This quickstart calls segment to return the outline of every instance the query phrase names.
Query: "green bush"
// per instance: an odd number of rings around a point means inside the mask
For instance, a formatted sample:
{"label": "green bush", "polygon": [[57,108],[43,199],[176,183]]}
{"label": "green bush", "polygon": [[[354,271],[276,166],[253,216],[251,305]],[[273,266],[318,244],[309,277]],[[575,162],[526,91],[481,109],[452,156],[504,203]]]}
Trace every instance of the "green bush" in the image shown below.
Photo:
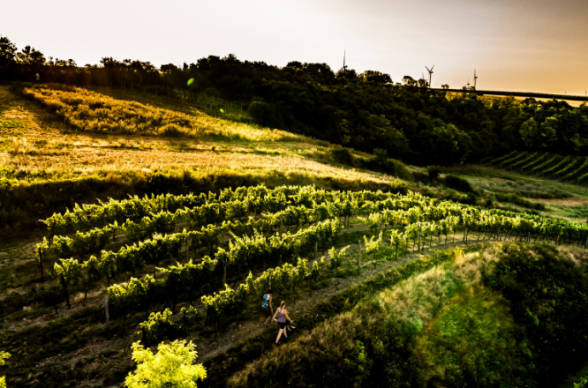
{"label": "green bush", "polygon": [[453,175],[446,175],[445,178],[445,186],[463,192],[470,193],[474,193],[475,191],[474,189],[467,180],[461,178]]}
{"label": "green bush", "polygon": [[432,166],[427,169],[427,173],[428,175],[431,180],[437,180],[441,172],[441,167],[437,166]]}
{"label": "green bush", "polygon": [[374,154],[370,157],[362,162],[363,166],[368,169],[392,175],[404,179],[410,179],[412,174],[409,171],[405,164],[398,160],[388,157],[386,150],[380,149],[374,149]]}
{"label": "green bush", "polygon": [[506,248],[506,256],[496,264],[493,269],[484,279],[484,283],[502,294],[509,302],[511,312],[517,324],[524,329],[518,342],[529,344],[533,359],[528,368],[533,372],[536,381],[541,381],[541,386],[556,386],[559,379],[564,377],[570,365],[574,365],[575,355],[588,350],[588,278],[585,267],[579,266],[567,258],[559,256],[555,248],[547,246],[535,246],[531,248],[523,244],[512,244]]}
{"label": "green bush", "polygon": [[330,148],[328,152],[335,161],[348,166],[354,166],[354,157],[348,148],[343,147],[339,145]]}
{"label": "green bush", "polygon": [[588,388],[588,372],[585,372],[582,377],[574,384],[574,388]]}

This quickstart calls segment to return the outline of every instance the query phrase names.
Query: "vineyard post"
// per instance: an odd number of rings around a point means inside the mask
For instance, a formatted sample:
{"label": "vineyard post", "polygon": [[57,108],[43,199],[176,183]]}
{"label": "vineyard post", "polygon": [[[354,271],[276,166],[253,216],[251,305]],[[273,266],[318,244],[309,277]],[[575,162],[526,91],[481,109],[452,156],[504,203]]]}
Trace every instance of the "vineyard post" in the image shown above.
{"label": "vineyard post", "polygon": [[39,263],[41,275],[41,282],[44,283],[44,277],[43,260],[43,254],[39,248],[38,254],[39,252]]}
{"label": "vineyard post", "polygon": [[418,243],[418,248],[417,246],[419,253],[421,250],[421,239],[422,229],[422,225],[419,225]]}
{"label": "vineyard post", "polygon": [[63,273],[61,273],[60,276],[60,281],[63,288],[66,300],[67,305],[68,307],[68,311],[70,308],[70,303],[69,294],[67,288],[67,284],[65,283],[65,279],[63,275]]}
{"label": "vineyard post", "polygon": [[[317,260],[318,243],[318,239],[315,242],[315,249],[314,260]],[[316,237],[318,238],[318,236]]]}
{"label": "vineyard post", "polygon": [[190,237],[189,234],[186,240],[186,256],[185,260],[188,261],[189,255],[190,239]]}
{"label": "vineyard post", "polygon": [[358,268],[358,277],[360,274],[360,270],[361,252],[361,240],[358,240],[358,262],[357,260]]}
{"label": "vineyard post", "polygon": [[497,238],[498,242],[500,239],[500,227],[498,229]]}
{"label": "vineyard post", "polygon": [[110,334],[109,319],[109,308],[108,299],[108,295],[106,295],[105,298],[105,308],[106,326],[108,334]]}

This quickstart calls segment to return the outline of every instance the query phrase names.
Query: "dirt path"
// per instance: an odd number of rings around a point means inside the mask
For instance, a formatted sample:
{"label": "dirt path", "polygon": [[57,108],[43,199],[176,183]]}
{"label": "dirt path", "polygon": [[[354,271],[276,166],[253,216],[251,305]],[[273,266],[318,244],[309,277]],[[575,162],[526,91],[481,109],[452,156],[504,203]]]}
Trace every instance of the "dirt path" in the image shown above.
{"label": "dirt path", "polygon": [[[295,303],[288,303],[289,316],[295,321],[297,317],[312,309],[319,304],[345,291],[354,285],[368,281],[376,277],[381,273],[415,260],[423,256],[428,256],[439,250],[443,250],[462,245],[477,243],[477,239],[466,243],[461,241],[444,245],[436,245],[431,249],[427,248],[421,253],[410,253],[400,257],[395,261],[378,262],[374,269],[373,261],[362,263],[360,276],[352,276],[345,278],[334,278],[330,286],[314,291],[311,296],[307,293]],[[200,338],[196,340],[199,358],[199,362],[203,362],[240,344],[248,338],[256,337],[266,330],[275,331],[277,336],[277,325],[273,322],[268,329],[264,326],[263,321],[259,319],[246,321],[233,324],[215,340]],[[348,255],[352,257],[357,257],[357,244],[349,248]],[[303,326],[297,326],[297,330],[304,330]],[[278,300],[280,295],[276,295],[274,300]]]}

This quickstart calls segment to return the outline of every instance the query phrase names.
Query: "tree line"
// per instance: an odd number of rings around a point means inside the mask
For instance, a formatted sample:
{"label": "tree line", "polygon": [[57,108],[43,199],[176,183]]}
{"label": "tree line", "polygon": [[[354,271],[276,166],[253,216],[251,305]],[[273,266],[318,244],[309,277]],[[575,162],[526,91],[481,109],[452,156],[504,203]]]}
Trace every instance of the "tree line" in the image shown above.
{"label": "tree line", "polygon": [[177,95],[217,97],[245,105],[250,120],[259,125],[284,129],[372,153],[385,153],[388,157],[419,165],[448,164],[471,161],[520,149],[585,154],[588,150],[588,107],[573,108],[564,101],[538,101],[531,98],[518,102],[511,98],[488,99],[477,96],[475,92],[453,95],[447,91],[429,89],[426,82],[410,82],[411,77],[404,77],[401,83],[395,83],[387,73],[369,70],[360,74],[346,67],[336,72],[324,63],[304,63],[293,61],[282,67],[269,65],[264,62],[239,61],[233,53],[224,57],[210,56],[184,65],[164,64],[158,68],[149,62],[127,59],[120,61],[111,57],[103,57],[99,64],[79,66],[73,60],[47,59],[43,53],[28,46],[19,51],[7,37],[0,37],[0,79],[34,81],[38,72],[42,82],[56,82],[75,85],[133,88],[147,92],[166,94],[171,90]]}

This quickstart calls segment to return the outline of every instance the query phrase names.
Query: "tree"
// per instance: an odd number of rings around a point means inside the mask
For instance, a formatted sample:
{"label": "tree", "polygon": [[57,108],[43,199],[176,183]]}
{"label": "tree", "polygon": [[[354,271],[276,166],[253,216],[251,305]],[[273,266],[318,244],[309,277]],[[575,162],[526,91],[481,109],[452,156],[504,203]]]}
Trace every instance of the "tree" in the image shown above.
{"label": "tree", "polygon": [[4,66],[14,61],[15,55],[17,48],[7,37],[0,36],[0,66]]}
{"label": "tree", "polygon": [[192,365],[197,357],[196,347],[191,341],[186,344],[186,341],[175,341],[170,344],[160,343],[158,346],[158,353],[154,354],[148,349],[144,349],[143,345],[139,341],[132,344],[133,355],[132,358],[137,364],[137,371],[129,373],[125,380],[125,386],[131,388],[165,388],[169,387],[180,388],[197,388],[196,384],[197,380],[206,378],[206,371],[202,364]]}
{"label": "tree", "polygon": [[392,83],[391,77],[387,74],[377,71],[371,70],[367,70],[358,77],[364,82],[369,83],[373,83],[383,85]]}
{"label": "tree", "polygon": [[449,89],[449,85],[448,84],[444,84],[440,86],[442,87],[440,88],[445,89]]}
{"label": "tree", "polygon": [[[5,361],[4,360],[9,358],[10,356],[10,354],[2,351],[0,351],[0,366],[4,365],[5,363]],[[3,377],[0,377],[0,388],[6,388],[6,386],[5,377],[1,376]]]}
{"label": "tree", "polygon": [[19,63],[26,65],[44,65],[46,61],[45,56],[39,51],[35,49],[28,45],[18,53],[16,55]]}
{"label": "tree", "polygon": [[407,86],[414,86],[416,83],[416,81],[410,76],[407,75],[402,78],[402,82]]}
{"label": "tree", "polygon": [[557,140],[557,130],[558,121],[556,117],[547,117],[544,122],[538,125],[534,117],[528,118],[528,120],[521,124],[519,132],[523,141],[527,147],[532,147],[547,148]]}
{"label": "tree", "polygon": [[415,82],[417,83],[418,87],[424,88],[428,87],[428,81],[423,78],[422,78]]}

